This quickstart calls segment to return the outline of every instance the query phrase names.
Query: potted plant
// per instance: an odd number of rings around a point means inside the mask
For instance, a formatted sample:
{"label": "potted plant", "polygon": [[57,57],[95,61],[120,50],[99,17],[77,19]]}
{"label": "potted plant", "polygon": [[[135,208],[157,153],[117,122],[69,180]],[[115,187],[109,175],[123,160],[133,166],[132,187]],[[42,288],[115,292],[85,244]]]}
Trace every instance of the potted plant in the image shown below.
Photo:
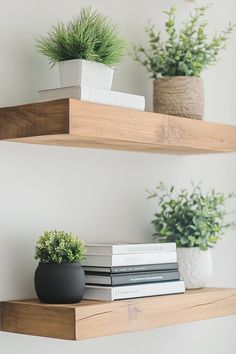
{"label": "potted plant", "polygon": [[162,42],[160,32],[155,32],[155,26],[149,23],[146,28],[150,47],[146,50],[143,46],[134,47],[134,59],[145,67],[153,79],[153,104],[154,112],[178,116],[198,119],[202,119],[204,114],[204,87],[202,78],[200,76],[203,70],[216,63],[219,56],[220,51],[225,48],[226,43],[235,26],[230,23],[226,29],[210,38],[207,32],[207,22],[205,19],[205,14],[208,6],[202,6],[195,9],[190,15],[190,19],[184,23],[179,32],[176,30],[176,9],[172,7],[164,13],[169,17],[165,23],[165,29],[167,37],[166,42]]}
{"label": "potted plant", "polygon": [[232,193],[227,195],[211,190],[204,194],[201,189],[200,185],[194,186],[190,193],[185,188],[178,194],[174,194],[174,187],[168,188],[161,182],[153,193],[149,192],[149,198],[156,198],[159,210],[155,214],[155,216],[152,222],[154,226],[155,230],[153,237],[160,242],[176,242],[179,267],[181,275],[184,280],[187,289],[198,288],[204,287],[211,276],[212,272],[212,261],[210,249],[214,246],[227,229],[235,226],[234,222],[225,221],[226,214],[225,207],[226,200],[236,196]]}
{"label": "potted plant", "polygon": [[84,242],[79,239],[76,235],[62,231],[45,231],[39,238],[36,244],[35,255],[35,259],[40,261],[35,273],[35,287],[38,298],[43,302],[48,303],[73,303],[78,302],[82,299],[85,283],[85,277],[83,269],[80,262],[84,259],[85,249]]}
{"label": "potted plant", "polygon": [[50,28],[46,36],[40,36],[37,40],[37,47],[40,53],[48,57],[52,66],[59,62],[60,79],[62,87],[81,85],[97,87],[105,89],[111,89],[114,67],[121,62],[125,53],[127,46],[126,41],[119,36],[119,32],[116,25],[111,22],[110,19],[96,11],[92,11],[90,7],[81,9],[80,15],[67,23],[59,22]]}

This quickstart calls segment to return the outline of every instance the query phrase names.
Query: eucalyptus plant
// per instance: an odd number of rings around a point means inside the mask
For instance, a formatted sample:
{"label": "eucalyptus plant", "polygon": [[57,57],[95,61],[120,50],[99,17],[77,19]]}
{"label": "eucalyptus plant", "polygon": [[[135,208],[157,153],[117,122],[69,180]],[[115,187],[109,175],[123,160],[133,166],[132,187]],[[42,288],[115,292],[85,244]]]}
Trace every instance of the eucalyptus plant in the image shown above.
{"label": "eucalyptus plant", "polygon": [[60,22],[50,28],[47,34],[36,39],[38,51],[49,58],[49,61],[52,66],[58,62],[75,59],[84,59],[89,61],[98,62],[111,66],[121,63],[127,49],[127,44],[126,40],[120,37],[118,27],[110,19],[97,11],[93,11],[90,7],[82,8],[79,16],[66,23]]}
{"label": "eucalyptus plant", "polygon": [[176,8],[172,7],[167,11],[163,12],[168,16],[165,25],[165,30],[167,39],[164,43],[161,38],[161,32],[155,30],[155,26],[149,22],[145,29],[148,37],[149,45],[147,49],[142,46],[134,46],[134,59],[145,67],[150,74],[155,80],[158,76],[194,76],[199,77],[203,70],[216,63],[219,57],[221,50],[226,48],[226,44],[236,25],[230,23],[223,31],[216,33],[211,38],[208,34],[208,23],[205,18],[206,12],[209,6],[198,6],[190,14],[189,20],[184,22],[180,30],[177,32],[176,23]]}
{"label": "eucalyptus plant", "polygon": [[183,188],[179,193],[175,193],[174,185],[169,188],[160,182],[153,193],[148,191],[149,195],[148,198],[156,198],[157,202],[158,210],[155,214],[152,224],[154,225],[155,231],[152,237],[160,242],[176,242],[177,247],[198,247],[204,251],[214,246],[224,233],[228,229],[232,228],[236,226],[235,222],[226,222],[226,215],[228,214],[225,209],[225,204],[227,200],[236,197],[234,193],[227,194],[219,193],[212,189],[206,193],[202,192],[201,185],[193,185],[191,192]]}
{"label": "eucalyptus plant", "polygon": [[71,263],[78,262],[82,261],[85,257],[85,246],[84,242],[79,239],[79,237],[71,233],[67,233],[63,231],[45,231],[39,238],[36,244],[35,255],[35,259],[38,260],[42,263]]}

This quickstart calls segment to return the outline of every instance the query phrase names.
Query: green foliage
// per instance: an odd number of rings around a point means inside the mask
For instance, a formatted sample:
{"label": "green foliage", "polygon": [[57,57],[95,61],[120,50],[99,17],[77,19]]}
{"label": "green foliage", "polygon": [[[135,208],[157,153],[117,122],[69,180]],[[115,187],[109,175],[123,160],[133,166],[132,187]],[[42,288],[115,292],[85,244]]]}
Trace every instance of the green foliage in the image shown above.
{"label": "green foliage", "polygon": [[119,36],[119,32],[116,25],[111,22],[108,17],[105,16],[96,11],[92,11],[90,7],[81,9],[80,15],[67,23],[59,22],[50,28],[46,36],[41,36],[37,39],[37,47],[40,53],[41,53],[49,58],[49,62],[53,65],[58,62],[75,59],[83,59],[95,62],[99,62],[111,66],[113,66],[121,62],[125,53],[127,48],[127,44],[125,40]]}
{"label": "green foliage", "polygon": [[199,185],[193,186],[193,190],[189,193],[186,189],[182,189],[180,193],[175,196],[174,187],[168,188],[161,182],[153,193],[149,192],[149,198],[157,198],[159,210],[156,214],[152,223],[155,229],[154,238],[161,242],[176,242],[177,247],[198,247],[202,250],[206,250],[214,245],[223,234],[225,230],[236,226],[234,222],[225,223],[225,217],[227,214],[224,208],[226,200],[236,196],[232,193],[226,196],[224,194],[215,192],[215,190],[211,190],[204,195]]}
{"label": "green foliage", "polygon": [[78,262],[83,261],[85,252],[85,247],[84,242],[80,240],[77,236],[71,233],[67,233],[63,231],[58,231],[45,231],[39,238],[36,244],[35,255],[35,259],[43,263],[69,263]]}
{"label": "green foliage", "polygon": [[209,40],[207,33],[207,22],[204,18],[207,10],[209,6],[196,7],[194,11],[190,13],[190,19],[184,23],[179,32],[177,32],[176,25],[176,9],[172,6],[170,10],[165,12],[167,19],[165,23],[165,30],[168,38],[164,44],[161,40],[161,33],[155,31],[155,26],[149,23],[145,30],[147,34],[150,48],[146,49],[141,46],[134,46],[134,59],[145,67],[154,79],[161,75],[164,76],[194,76],[199,77],[203,70],[216,63],[221,50],[226,48],[226,43],[235,26],[230,23],[226,29],[221,32],[217,33]]}

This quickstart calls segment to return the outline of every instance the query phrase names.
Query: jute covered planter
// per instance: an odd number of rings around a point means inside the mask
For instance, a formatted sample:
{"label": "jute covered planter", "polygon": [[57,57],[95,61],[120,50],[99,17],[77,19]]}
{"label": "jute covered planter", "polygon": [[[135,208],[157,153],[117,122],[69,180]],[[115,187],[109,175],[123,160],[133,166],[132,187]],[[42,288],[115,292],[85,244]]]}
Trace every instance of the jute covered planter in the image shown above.
{"label": "jute covered planter", "polygon": [[207,285],[207,281],[208,282],[212,275],[212,256],[210,250],[204,251],[201,250],[197,247],[187,248],[183,248],[179,247],[181,248],[177,248],[177,252],[179,268],[181,278],[185,281],[185,285],[186,289],[192,289],[201,288]]}
{"label": "jute covered planter", "polygon": [[204,88],[203,81],[200,77],[176,76],[171,77],[166,77],[153,80],[153,104],[154,112],[164,114],[196,119],[202,119],[204,114]]}

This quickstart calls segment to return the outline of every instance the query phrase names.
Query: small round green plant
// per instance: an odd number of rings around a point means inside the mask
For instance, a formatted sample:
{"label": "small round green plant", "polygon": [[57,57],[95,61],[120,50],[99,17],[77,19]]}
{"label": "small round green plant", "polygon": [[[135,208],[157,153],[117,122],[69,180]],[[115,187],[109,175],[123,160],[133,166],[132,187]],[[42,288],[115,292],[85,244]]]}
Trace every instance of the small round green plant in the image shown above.
{"label": "small round green plant", "polygon": [[167,11],[164,12],[167,16],[165,27],[167,38],[166,42],[161,41],[161,32],[156,32],[154,24],[148,23],[145,30],[147,34],[150,48],[146,49],[141,46],[134,46],[134,59],[145,67],[150,74],[152,78],[156,79],[160,76],[194,76],[199,77],[203,70],[216,63],[222,49],[226,49],[226,42],[236,26],[230,23],[226,29],[216,34],[210,39],[207,32],[207,27],[208,23],[205,19],[206,12],[209,6],[202,6],[196,7],[194,11],[190,13],[189,21],[185,21],[179,32],[177,31],[176,24],[176,10],[173,6]]}
{"label": "small round green plant", "polygon": [[59,22],[50,28],[47,34],[36,39],[38,51],[49,58],[49,62],[53,66],[58,62],[76,59],[84,59],[89,61],[98,62],[111,66],[115,66],[121,62],[127,49],[127,44],[126,40],[120,37],[117,26],[107,17],[88,7],[81,10],[80,15],[67,23]]}
{"label": "small round green plant", "polygon": [[45,231],[39,238],[36,244],[35,255],[35,259],[42,263],[73,263],[82,261],[85,257],[85,247],[84,242],[80,240],[77,236],[71,233],[67,233],[63,231],[58,231]]}
{"label": "small round green plant", "polygon": [[161,242],[176,242],[177,247],[198,247],[202,250],[206,250],[210,247],[214,246],[227,229],[231,228],[236,226],[234,222],[226,222],[225,218],[228,213],[225,210],[225,204],[228,199],[236,196],[233,192],[225,196],[223,193],[218,193],[213,189],[204,194],[201,189],[200,185],[194,186],[189,193],[186,189],[182,189],[179,194],[175,194],[174,187],[169,188],[161,182],[156,188],[155,192],[149,192],[149,198],[156,198],[159,210],[156,214],[152,222],[155,229],[154,238]]}

